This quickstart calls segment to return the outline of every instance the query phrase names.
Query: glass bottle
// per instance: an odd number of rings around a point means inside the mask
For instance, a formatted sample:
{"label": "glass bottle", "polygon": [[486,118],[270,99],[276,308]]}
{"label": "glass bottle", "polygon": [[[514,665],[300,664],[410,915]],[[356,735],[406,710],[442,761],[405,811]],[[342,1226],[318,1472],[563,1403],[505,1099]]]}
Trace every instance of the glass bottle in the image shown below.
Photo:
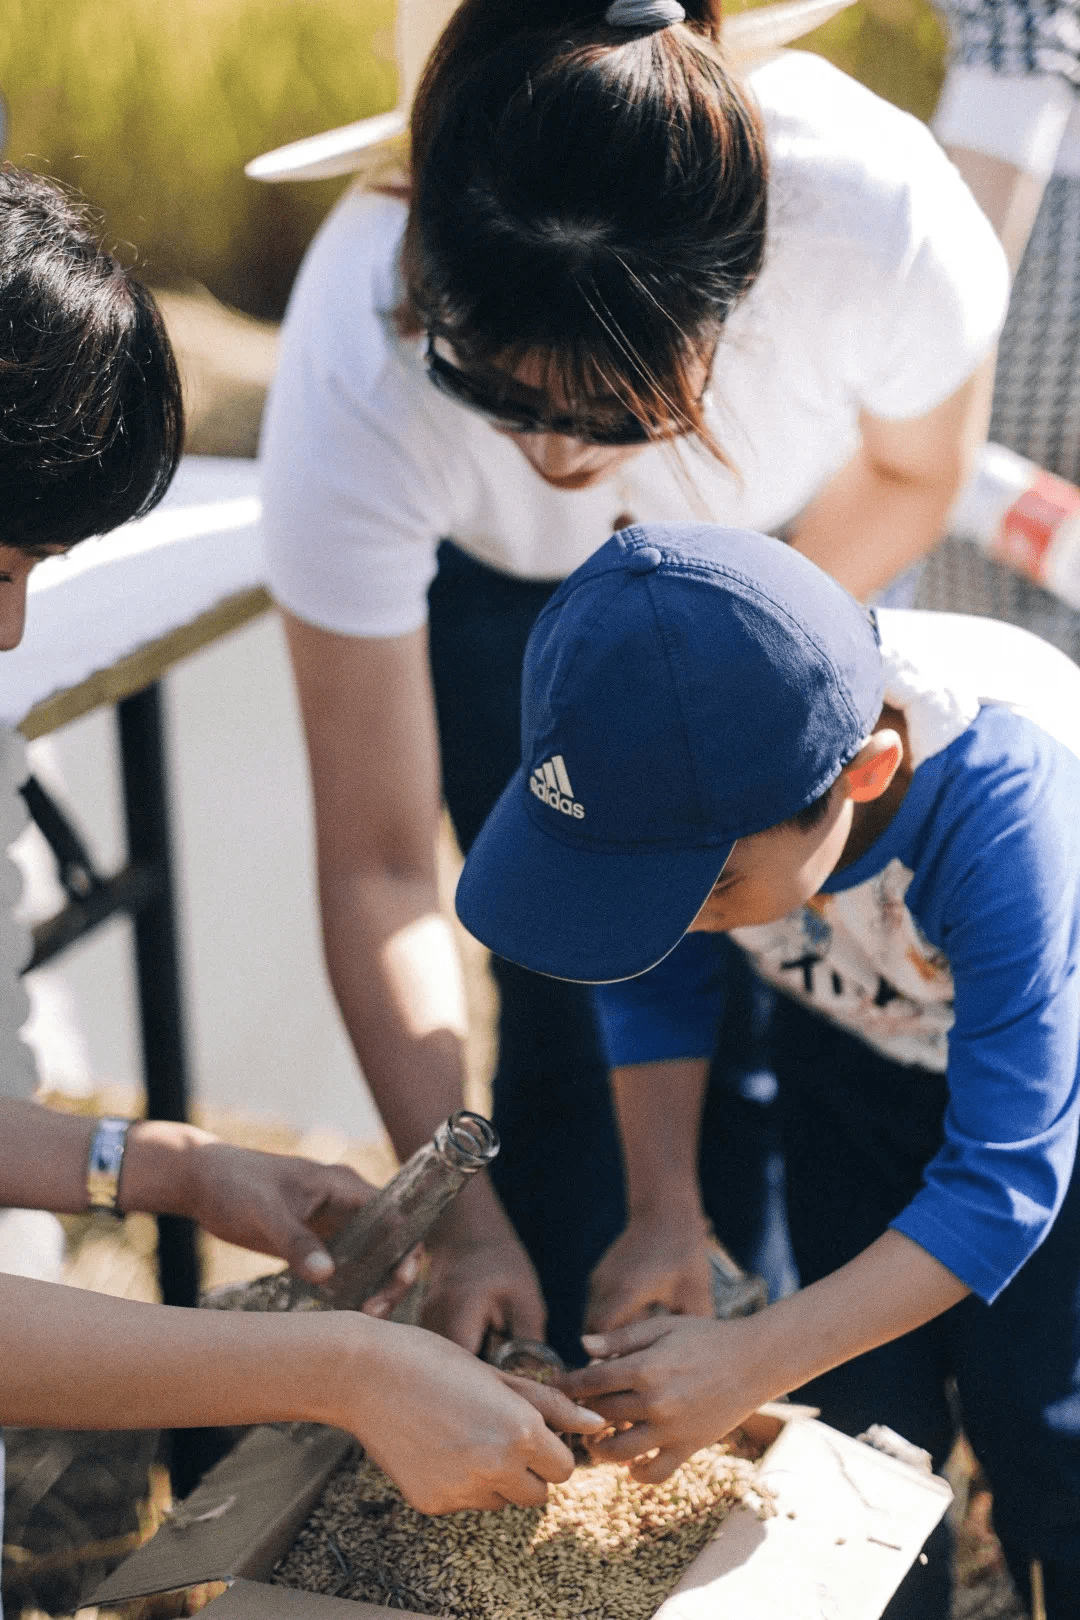
{"label": "glass bottle", "polygon": [[258,1311],[356,1309],[387,1284],[399,1263],[428,1233],[471,1176],[491,1163],[499,1151],[498,1135],[488,1120],[475,1113],[460,1110],[438,1127],[431,1142],[418,1149],[392,1179],[325,1244],[336,1269],[326,1285],[311,1284],[287,1269],[245,1284],[228,1286],[204,1295],[201,1305],[215,1309]]}

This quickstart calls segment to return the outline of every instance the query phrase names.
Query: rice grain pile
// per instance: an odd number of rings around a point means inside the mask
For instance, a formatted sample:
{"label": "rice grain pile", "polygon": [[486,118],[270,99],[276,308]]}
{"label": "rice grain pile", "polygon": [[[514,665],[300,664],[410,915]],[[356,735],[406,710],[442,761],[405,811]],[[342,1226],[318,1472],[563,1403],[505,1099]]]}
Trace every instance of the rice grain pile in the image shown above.
{"label": "rice grain pile", "polygon": [[741,1499],[764,1512],[752,1462],[719,1444],[698,1453],[660,1487],[636,1484],[624,1468],[608,1464],[579,1468],[565,1485],[552,1487],[545,1508],[509,1508],[501,1513],[466,1511],[436,1519],[411,1509],[391,1481],[368,1459],[345,1465],[330,1481],[324,1497],[272,1579],[278,1584],[456,1620],[649,1620],[730,1509]]}

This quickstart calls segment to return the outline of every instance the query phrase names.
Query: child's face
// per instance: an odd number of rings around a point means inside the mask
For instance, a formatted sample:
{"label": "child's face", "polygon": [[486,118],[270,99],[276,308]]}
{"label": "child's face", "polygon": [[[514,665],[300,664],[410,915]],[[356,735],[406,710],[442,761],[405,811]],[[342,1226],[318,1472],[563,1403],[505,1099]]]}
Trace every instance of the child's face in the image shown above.
{"label": "child's face", "polygon": [[23,549],[0,544],[0,651],[8,651],[17,647],[23,636],[25,624],[27,581],[32,570],[37,563],[48,557],[63,554],[67,548],[63,546],[43,546]]}
{"label": "child's face", "polygon": [[776,921],[804,904],[817,893],[839,862],[852,829],[853,801],[841,792],[834,792],[823,820],[807,831],[789,823],[737,841],[718,881],[688,930],[718,932]]}
{"label": "child's face", "polygon": [[907,733],[904,715],[886,704],[877,729],[834,784],[823,817],[808,830],[789,822],[737,841],[723,871],[688,931],[720,932],[779,920],[811,899],[837,867],[858,859],[885,830],[903,799],[911,779],[911,766],[906,762]]}

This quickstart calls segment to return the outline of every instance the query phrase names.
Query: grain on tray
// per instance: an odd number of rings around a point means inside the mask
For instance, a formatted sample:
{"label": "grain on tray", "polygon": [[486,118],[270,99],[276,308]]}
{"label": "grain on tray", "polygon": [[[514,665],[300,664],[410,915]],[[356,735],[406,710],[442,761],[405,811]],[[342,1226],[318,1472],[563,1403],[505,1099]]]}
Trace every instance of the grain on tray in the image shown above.
{"label": "grain on tray", "polygon": [[736,1502],[744,1500],[765,1513],[753,1464],[719,1444],[695,1454],[670,1480],[656,1487],[636,1483],[625,1468],[609,1464],[578,1469],[566,1484],[551,1488],[546,1507],[492,1512],[467,1511],[436,1518],[424,1516],[409,1506],[391,1481],[368,1459],[346,1465],[331,1480],[321,1502],[272,1578],[278,1584],[459,1620],[650,1620],[689,1564]]}

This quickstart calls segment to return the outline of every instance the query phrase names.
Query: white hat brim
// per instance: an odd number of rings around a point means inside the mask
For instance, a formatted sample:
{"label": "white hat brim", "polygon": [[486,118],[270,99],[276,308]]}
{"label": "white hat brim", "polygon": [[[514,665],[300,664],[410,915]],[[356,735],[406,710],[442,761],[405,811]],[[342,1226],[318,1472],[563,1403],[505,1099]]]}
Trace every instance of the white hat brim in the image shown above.
{"label": "white hat brim", "polygon": [[245,166],[245,174],[254,179],[272,182],[336,177],[356,171],[361,161],[376,149],[385,148],[406,133],[409,115],[403,110],[396,109],[388,113],[372,117],[300,140],[257,157]]}
{"label": "white hat brim", "polygon": [[[246,176],[270,183],[331,178],[358,172],[390,153],[408,129],[409,110],[399,107],[388,113],[377,115],[289,144],[256,157],[244,167]],[[741,66],[770,53],[813,30],[853,4],[856,0],[780,0],[724,19],[721,33],[726,51]]]}

